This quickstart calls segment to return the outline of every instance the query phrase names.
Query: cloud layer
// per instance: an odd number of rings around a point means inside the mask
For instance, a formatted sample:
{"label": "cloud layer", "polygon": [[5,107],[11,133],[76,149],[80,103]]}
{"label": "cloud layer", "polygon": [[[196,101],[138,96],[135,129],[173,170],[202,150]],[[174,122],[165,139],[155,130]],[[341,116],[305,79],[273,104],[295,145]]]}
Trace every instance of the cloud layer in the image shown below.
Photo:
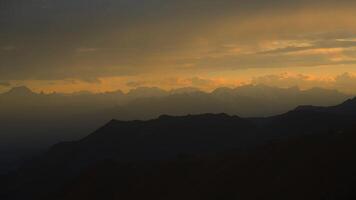
{"label": "cloud layer", "polygon": [[[48,0],[44,1],[32,0],[2,0],[0,9],[0,80],[8,81],[41,80],[65,80],[70,79],[99,84],[99,79],[113,77],[136,77],[145,75],[153,79],[162,80],[164,76],[195,77],[210,76],[214,73],[250,69],[268,69],[281,68],[281,72],[300,67],[333,66],[343,65],[354,66],[356,61],[356,17],[354,13],[356,6],[355,1],[339,0],[294,1],[284,0],[271,1],[261,0],[197,0],[193,1],[183,0],[105,0],[101,1],[89,0]],[[138,85],[133,80],[128,85]],[[190,82],[201,83],[199,79]]]}

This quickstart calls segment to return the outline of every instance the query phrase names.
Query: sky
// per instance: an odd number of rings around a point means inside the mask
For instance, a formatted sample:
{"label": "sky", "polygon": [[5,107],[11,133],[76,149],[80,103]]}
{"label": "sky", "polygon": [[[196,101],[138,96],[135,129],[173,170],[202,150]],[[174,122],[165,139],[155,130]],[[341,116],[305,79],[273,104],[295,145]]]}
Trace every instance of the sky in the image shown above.
{"label": "sky", "polygon": [[5,91],[14,86],[26,85],[36,91],[56,92],[71,92],[85,90],[96,92],[110,91],[120,89],[124,91],[137,87],[159,87],[166,89],[185,87],[197,87],[207,91],[219,87],[234,87],[246,84],[265,84],[280,87],[298,86],[302,88],[321,87],[336,89],[348,93],[356,94],[356,16],[354,12],[356,8],[356,2],[349,0],[189,0],[7,0],[0,0],[0,91]]}

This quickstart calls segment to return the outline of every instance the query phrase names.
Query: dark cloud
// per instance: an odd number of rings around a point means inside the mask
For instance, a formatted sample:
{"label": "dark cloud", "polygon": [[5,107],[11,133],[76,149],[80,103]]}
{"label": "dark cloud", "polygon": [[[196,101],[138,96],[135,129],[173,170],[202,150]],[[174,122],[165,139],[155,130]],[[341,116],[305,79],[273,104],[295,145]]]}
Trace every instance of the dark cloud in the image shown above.
{"label": "dark cloud", "polygon": [[210,71],[233,70],[239,70],[253,68],[281,68],[304,67],[326,66],[341,65],[345,65],[356,64],[356,60],[345,60],[331,61],[329,55],[290,55],[259,55],[252,54],[248,55],[225,56],[216,58],[212,57],[201,58],[190,62],[195,62],[195,67],[203,71]]}
{"label": "dark cloud", "polygon": [[[328,62],[324,57],[308,58],[302,58],[312,62],[305,64],[295,57],[283,58],[279,61],[275,58],[253,55],[225,55],[232,48],[221,48],[226,44],[234,43],[254,46],[268,31],[264,24],[273,25],[272,21],[269,17],[275,14],[284,15],[301,11],[308,7],[315,6],[319,9],[330,6],[336,9],[343,6],[354,7],[354,1],[317,0],[312,2],[305,0],[292,1],[286,0],[175,0],[56,0],[0,0],[0,79],[6,80],[42,79],[53,80],[72,78],[84,80],[94,80],[98,77],[132,75],[154,71],[173,70],[184,71],[183,67],[188,64],[199,69],[203,67],[217,69],[232,68],[237,69],[253,67],[267,67],[324,64]],[[353,47],[355,42],[338,41],[329,42],[314,42],[312,48]],[[271,54],[304,50],[302,47],[286,47],[265,52]],[[250,24],[250,19],[258,16],[265,16],[263,23]],[[283,34],[289,31],[276,29],[272,31],[271,35]],[[311,32],[307,30],[301,33],[294,33],[293,38],[303,37],[304,32]],[[336,29],[337,33],[322,37],[334,38],[342,33]],[[233,22],[228,29],[222,25],[229,19]],[[356,35],[351,32],[348,36],[344,34],[341,39]],[[263,65],[269,60],[268,66]],[[346,29],[351,27],[340,27]],[[244,30],[234,30],[240,28]],[[312,37],[317,38],[317,34]]]}

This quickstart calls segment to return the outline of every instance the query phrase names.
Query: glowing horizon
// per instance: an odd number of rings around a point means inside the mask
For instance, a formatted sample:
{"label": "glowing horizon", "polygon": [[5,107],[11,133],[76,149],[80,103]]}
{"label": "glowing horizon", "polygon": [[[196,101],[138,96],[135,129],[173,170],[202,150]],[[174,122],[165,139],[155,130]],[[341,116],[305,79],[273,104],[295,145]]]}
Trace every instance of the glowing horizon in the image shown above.
{"label": "glowing horizon", "polygon": [[356,94],[356,17],[354,13],[356,3],[347,0],[303,1],[222,0],[218,2],[211,0],[184,1],[170,0],[165,1],[155,0],[151,1],[107,0],[98,2],[93,0],[63,1],[48,0],[44,1],[16,1],[4,0],[0,7],[1,20],[0,41],[0,92],[19,85],[25,85],[36,91],[56,92],[72,92],[86,90],[94,92],[101,92],[119,90],[127,91],[133,88],[142,86],[168,89],[186,87],[196,87],[206,91],[219,87],[234,87],[246,84],[263,84],[280,87],[298,86],[302,88],[321,87],[339,90],[346,93]]}

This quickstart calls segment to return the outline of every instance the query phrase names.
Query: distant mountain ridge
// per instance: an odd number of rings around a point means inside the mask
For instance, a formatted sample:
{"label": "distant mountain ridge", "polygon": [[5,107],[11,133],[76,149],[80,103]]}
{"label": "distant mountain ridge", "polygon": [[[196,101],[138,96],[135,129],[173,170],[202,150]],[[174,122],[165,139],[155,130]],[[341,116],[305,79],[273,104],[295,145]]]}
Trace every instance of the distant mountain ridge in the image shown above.
{"label": "distant mountain ridge", "polygon": [[[265,117],[280,114],[293,109],[299,105],[311,104],[321,106],[328,106],[335,105],[349,98],[349,95],[343,94],[334,90],[320,89],[301,90],[297,87],[289,88],[278,88],[261,85],[248,85],[235,88],[219,88],[209,93],[201,91],[196,88],[178,88],[170,91],[166,91],[159,88],[140,87],[126,93],[119,90],[110,92],[95,94],[83,91],[71,94],[51,93],[50,94],[33,92],[28,87],[17,87],[4,94],[0,94],[0,141],[0,151],[5,152],[11,152],[0,156],[0,160],[6,159],[10,156],[12,161],[23,155],[27,155],[33,148],[36,153],[38,148],[44,148],[60,141],[74,140],[84,137],[87,133],[92,132],[98,127],[111,119],[126,120],[148,120],[157,118],[162,115],[182,116],[187,115],[198,115],[206,113],[225,113],[229,115],[236,115],[242,117]],[[27,149],[19,152],[18,149]]]}
{"label": "distant mountain ridge", "polygon": [[[153,155],[166,157],[174,156],[180,153],[194,153],[203,152],[207,150],[220,151],[224,149],[244,147],[257,144],[280,137],[282,138],[290,136],[324,132],[337,130],[342,131],[355,126],[354,122],[356,119],[356,110],[350,110],[348,109],[356,107],[356,101],[353,99],[336,106],[319,108],[317,107],[306,109],[302,109],[298,108],[284,114],[260,119],[256,121],[254,118],[241,118],[237,116],[230,116],[226,114],[204,114],[198,115],[176,116],[162,115],[156,119],[145,121],[124,121],[112,120],[101,128],[81,140],[77,141],[75,145],[84,145],[89,149],[94,147],[112,150],[119,146],[122,152],[117,155],[129,158],[142,159],[154,159]],[[159,151],[165,149],[165,151]]]}
{"label": "distant mountain ridge", "polygon": [[3,95],[21,96],[35,95],[37,94],[32,91],[32,90],[25,86],[18,86],[20,87],[16,87],[12,88],[8,91],[2,94]]}
{"label": "distant mountain ridge", "polygon": [[294,110],[301,111],[307,111],[324,112],[331,113],[344,114],[348,114],[355,115],[356,113],[356,96],[355,98],[349,99],[347,100],[343,103],[339,105],[327,107],[317,106],[299,106]]}
{"label": "distant mountain ridge", "polygon": [[155,118],[162,114],[177,115],[211,113],[226,113],[232,115],[237,115],[245,117],[251,117],[270,116],[283,113],[294,108],[299,105],[310,104],[324,106],[336,105],[350,97],[334,90],[319,89],[315,88],[303,91],[296,87],[284,89],[260,85],[255,86],[251,85],[236,88],[219,88],[209,93],[198,91],[189,93],[168,95],[168,96],[149,98],[142,98],[131,101],[127,104],[119,108],[122,112],[127,113],[126,117],[129,119],[150,119]]}
{"label": "distant mountain ridge", "polygon": [[26,188],[19,187],[23,193],[19,194],[18,199],[40,193],[34,188],[41,188],[49,193],[58,189],[58,185],[63,184],[79,174],[84,170],[93,165],[110,160],[116,162],[149,162],[157,160],[175,159],[181,157],[212,155],[232,151],[244,151],[279,141],[288,141],[294,138],[303,138],[308,136],[319,135],[326,137],[347,133],[351,130],[356,130],[356,110],[347,110],[356,106],[356,101],[353,99],[336,106],[328,107],[301,107],[283,114],[265,118],[242,118],[225,114],[210,114],[179,116],[173,116],[163,115],[156,119],[145,121],[126,121],[112,120],[94,132],[83,139],[71,142],[65,142],[55,145],[41,157],[26,165],[21,169],[16,179],[17,184],[22,185]]}

